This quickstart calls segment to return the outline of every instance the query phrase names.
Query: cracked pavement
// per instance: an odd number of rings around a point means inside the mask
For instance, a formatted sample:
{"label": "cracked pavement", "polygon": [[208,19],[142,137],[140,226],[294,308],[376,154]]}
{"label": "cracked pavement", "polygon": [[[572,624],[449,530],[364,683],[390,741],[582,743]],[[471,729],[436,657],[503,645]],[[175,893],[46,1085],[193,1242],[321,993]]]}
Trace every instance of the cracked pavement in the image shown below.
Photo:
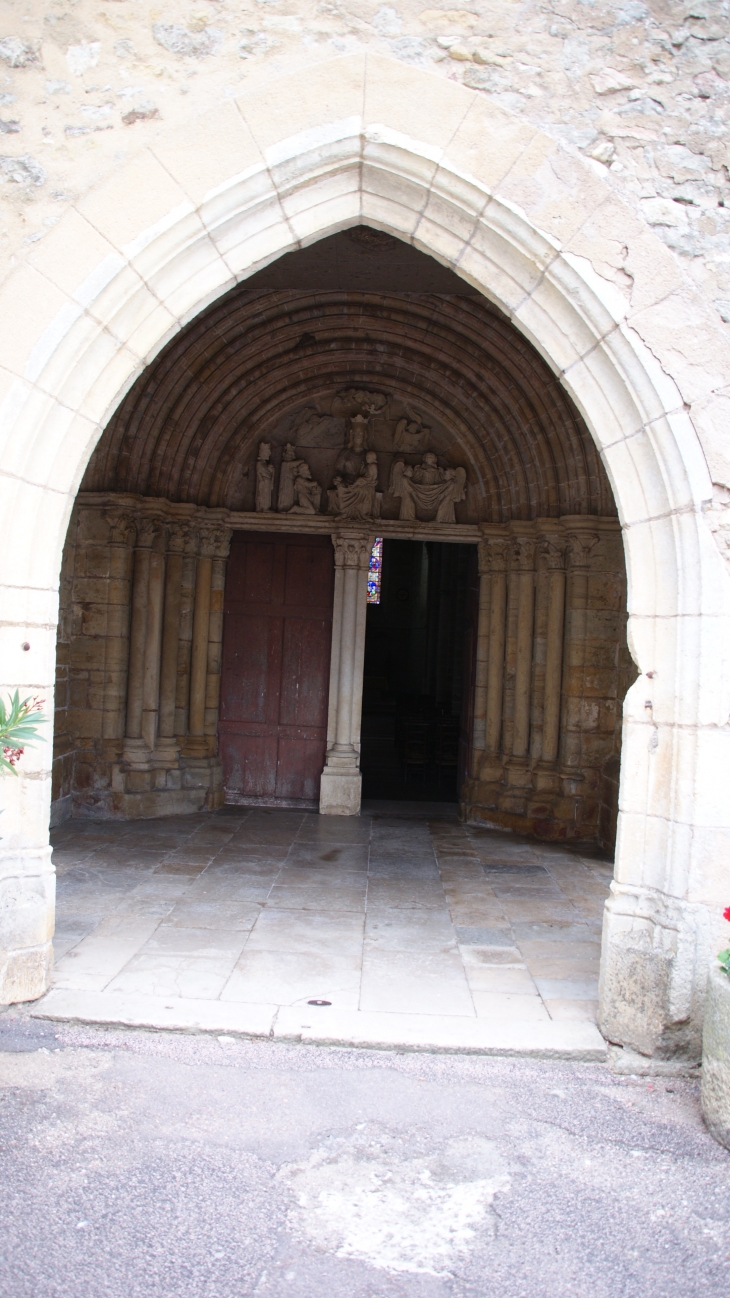
{"label": "cracked pavement", "polygon": [[218,1037],[50,1024],[17,1007],[0,1015],[0,1057],[4,1199],[0,1294],[15,1298],[243,1298],[524,1298],[636,1298],[683,1298],[727,1292],[730,1279],[730,1156],[709,1137],[700,1117],[696,1078],[617,1075],[601,1064],[548,1063],[495,1057],[336,1049]]}

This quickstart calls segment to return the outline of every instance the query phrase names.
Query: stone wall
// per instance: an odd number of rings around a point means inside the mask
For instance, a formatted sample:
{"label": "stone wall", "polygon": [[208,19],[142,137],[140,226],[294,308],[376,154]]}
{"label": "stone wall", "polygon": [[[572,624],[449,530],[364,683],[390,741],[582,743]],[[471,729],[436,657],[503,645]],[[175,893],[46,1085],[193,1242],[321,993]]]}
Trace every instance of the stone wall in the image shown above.
{"label": "stone wall", "polygon": [[224,575],[230,533],[211,512],[169,506],[165,502],[113,497],[80,500],[72,518],[65,550],[57,669],[60,687],[53,772],[54,820],[73,814],[109,817],[150,816],[215,807],[222,801],[217,732]]}
{"label": "stone wall", "polygon": [[[416,67],[468,88],[559,141],[564,156],[555,168],[558,181],[570,170],[570,156],[582,156],[677,255],[723,320],[730,318],[728,151],[727,115],[730,102],[730,18],[721,0],[594,0],[589,5],[570,0],[471,0],[467,8],[427,8],[421,0],[352,0],[346,5],[308,0],[246,0],[235,4],[203,0],[197,8],[166,0],[152,8],[126,0],[100,6],[91,0],[49,6],[47,0],[28,0],[22,5],[5,5],[0,27],[3,141],[0,176],[7,202],[0,256],[12,267],[18,259],[35,264],[36,246],[71,202],[119,167],[119,159],[156,144],[170,128],[180,130],[180,149],[199,114],[273,77],[344,54],[371,53],[392,59],[394,82]],[[634,277],[627,249],[606,247],[603,272],[625,287]],[[209,140],[212,151],[226,146],[223,137]]]}
{"label": "stone wall", "polygon": [[479,544],[480,600],[473,770],[462,794],[467,818],[505,826],[543,838],[595,841],[611,849],[615,840],[623,697],[635,674],[626,641],[626,597],[620,529],[613,520],[576,518],[537,521],[531,528],[515,522],[507,530],[482,529],[490,534]]}

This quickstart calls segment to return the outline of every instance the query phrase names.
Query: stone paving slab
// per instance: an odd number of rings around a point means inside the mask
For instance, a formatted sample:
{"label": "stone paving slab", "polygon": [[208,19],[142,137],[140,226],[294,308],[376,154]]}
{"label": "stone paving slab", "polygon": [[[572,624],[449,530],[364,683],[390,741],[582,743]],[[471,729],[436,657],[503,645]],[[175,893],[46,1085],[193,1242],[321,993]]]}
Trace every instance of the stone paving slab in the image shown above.
{"label": "stone paving slab", "polygon": [[[195,817],[94,826],[67,822],[54,837],[59,842],[58,951],[53,990],[33,1012],[62,1019],[368,1045],[601,1059],[606,1047],[594,1023],[601,934],[593,911],[607,894],[610,866],[565,849],[521,840],[518,836],[460,823],[453,809],[381,804],[354,818],[258,808]],[[306,1006],[315,999],[330,1003],[314,1012]]]}

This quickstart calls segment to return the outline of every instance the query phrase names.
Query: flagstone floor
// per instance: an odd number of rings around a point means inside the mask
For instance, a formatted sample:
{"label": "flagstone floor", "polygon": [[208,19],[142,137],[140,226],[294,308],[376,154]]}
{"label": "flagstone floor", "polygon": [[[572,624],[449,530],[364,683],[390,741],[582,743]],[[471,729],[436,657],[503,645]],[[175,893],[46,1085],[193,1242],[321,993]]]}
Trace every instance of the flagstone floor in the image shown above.
{"label": "flagstone floor", "polygon": [[603,1057],[605,1046],[595,1026],[601,919],[612,871],[610,864],[578,849],[537,844],[507,833],[461,825],[451,804],[369,803],[359,818],[327,817],[291,810],[227,807],[216,813],[132,822],[68,821],[52,834],[58,881],[55,988],[37,1007],[46,1016],[315,1040]]}

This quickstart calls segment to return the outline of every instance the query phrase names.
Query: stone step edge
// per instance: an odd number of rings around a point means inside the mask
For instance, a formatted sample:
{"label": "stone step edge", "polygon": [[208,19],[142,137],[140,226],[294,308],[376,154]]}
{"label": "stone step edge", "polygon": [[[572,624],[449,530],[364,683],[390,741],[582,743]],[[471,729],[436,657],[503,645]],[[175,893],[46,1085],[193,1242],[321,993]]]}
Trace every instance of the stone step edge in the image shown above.
{"label": "stone step edge", "polygon": [[[513,1021],[499,1024],[485,1020],[438,1016],[336,1011],[330,1018],[328,1009],[210,1001],[55,989],[35,1004],[30,1017],[57,1021],[209,1034],[326,1046],[527,1057],[592,1062],[606,1062],[608,1047],[595,1025],[582,1021],[552,1022]],[[328,1022],[308,1022],[327,1012]]]}

